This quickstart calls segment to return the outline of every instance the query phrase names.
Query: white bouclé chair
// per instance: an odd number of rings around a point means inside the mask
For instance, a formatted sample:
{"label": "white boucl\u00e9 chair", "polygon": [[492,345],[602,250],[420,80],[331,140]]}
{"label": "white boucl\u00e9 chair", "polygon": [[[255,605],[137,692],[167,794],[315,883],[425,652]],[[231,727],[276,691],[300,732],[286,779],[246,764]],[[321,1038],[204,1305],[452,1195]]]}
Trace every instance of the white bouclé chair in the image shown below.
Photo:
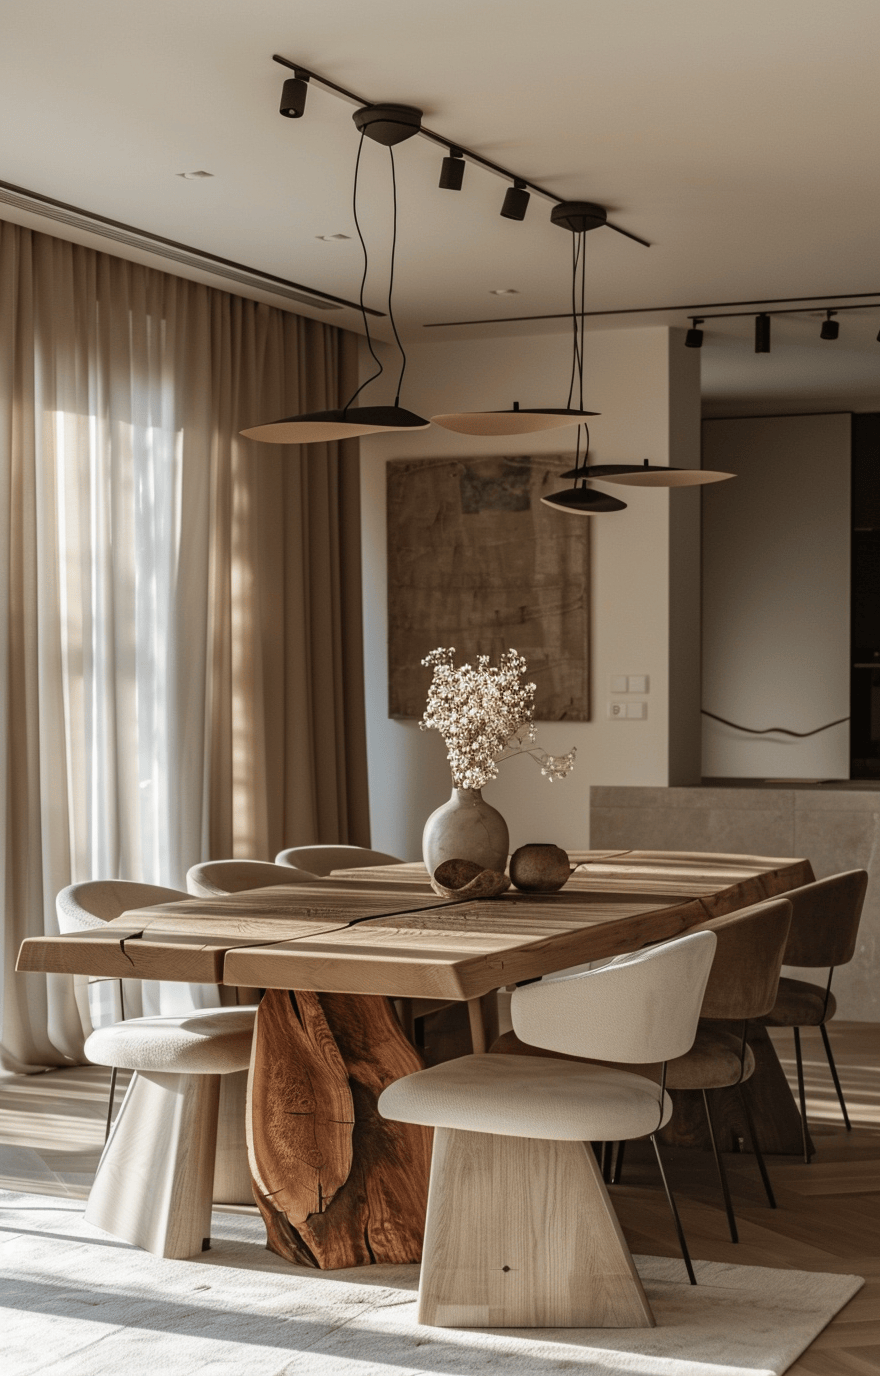
{"label": "white boucl\u00e9 chair", "polygon": [[[222,1077],[244,1076],[249,1064],[256,1007],[198,1009],[175,1017],[142,1017],[96,1030],[86,1042],[85,1052],[91,1062],[136,1071],[104,1149],[85,1211],[86,1222],[162,1257],[187,1258],[209,1246]],[[244,1145],[244,1106],[242,1102],[240,1130]]]}
{"label": "white boucl\u00e9 chair", "polygon": [[[113,1233],[116,1215],[105,1186],[110,1179],[142,1201],[134,1208],[138,1219],[137,1236],[121,1233],[131,1242],[156,1231],[145,1222],[151,1209],[167,1221],[160,1226],[177,1236],[168,1211],[178,1205],[142,1178],[144,1153],[131,1147],[146,1139],[150,1119],[164,1123],[150,1150],[149,1169],[159,1180],[173,1177],[187,1148],[186,1138],[168,1117],[191,1118],[195,1101],[199,1120],[209,1122],[201,1144],[217,1142],[201,1175],[210,1201],[241,1204],[253,1202],[245,1133],[245,1103],[249,1050],[235,1057],[234,1074],[228,1056],[230,1034],[238,1046],[250,1048],[256,1007],[220,1007],[223,991],[215,985],[95,978],[87,984],[88,1005],[80,1011],[88,1035],[84,1051],[90,1062],[112,1067],[105,1147],[90,1200],[91,1221]],[[101,880],[70,885],[59,893],[55,902],[61,932],[77,932],[96,928],[132,909],[188,899],[189,895],[174,889],[122,880]],[[224,1070],[192,1071],[193,1051],[180,1063],[181,1022],[197,1022],[195,1047],[201,1063],[214,1066],[217,1055],[223,1057]],[[206,1075],[212,1084],[188,1085],[178,1078],[171,1087],[164,1083],[150,1089],[140,1083],[141,1073],[151,1074],[159,1064],[163,1076]],[[135,1073],[111,1136],[113,1095],[118,1069],[132,1069]],[[131,1180],[125,1183],[130,1162]]]}
{"label": "white boucl\u00e9 chair", "polygon": [[265,861],[228,859],[202,862],[191,867],[187,873],[186,881],[189,894],[193,896],[206,897],[222,896],[247,890],[284,884],[288,885],[311,882],[318,877],[317,873],[296,867],[286,866]]}
{"label": "white boucl\u00e9 chair", "polygon": [[[693,1043],[716,944],[714,932],[703,931],[627,956],[597,970],[529,984],[514,991],[510,1012],[518,1038],[547,1051],[547,1056],[471,1055],[418,1072],[389,1085],[379,1098],[379,1111],[389,1119],[435,1127],[425,1240],[419,1292],[419,1321],[438,1327],[533,1327],[648,1326],[654,1322],[589,1143],[650,1136],[663,1174],[656,1133],[670,1118],[673,1104],[665,1090],[665,1062],[684,1054]],[[625,1070],[552,1058],[555,1053],[635,1064],[663,1062],[660,1085]],[[696,1283],[674,1200],[666,1187],[690,1281]]]}
{"label": "white boucl\u00e9 chair", "polygon": [[397,857],[370,849],[352,845],[331,845],[330,844],[288,848],[279,852],[275,861],[277,865],[300,867],[325,877],[335,870],[361,868],[402,863]]}
{"label": "white boucl\u00e9 chair", "polygon": [[[134,1017],[186,1013],[196,1008],[221,1006],[221,992],[217,986],[160,981],[122,980],[97,976],[74,976],[79,1010],[85,1036],[97,1029]],[[56,912],[60,932],[66,934],[99,928],[131,909],[186,899],[189,895],[176,889],[124,880],[95,880],[73,884],[60,891],[56,898]],[[105,1136],[109,1135],[114,1103],[117,1074],[114,1068],[111,1078]]]}

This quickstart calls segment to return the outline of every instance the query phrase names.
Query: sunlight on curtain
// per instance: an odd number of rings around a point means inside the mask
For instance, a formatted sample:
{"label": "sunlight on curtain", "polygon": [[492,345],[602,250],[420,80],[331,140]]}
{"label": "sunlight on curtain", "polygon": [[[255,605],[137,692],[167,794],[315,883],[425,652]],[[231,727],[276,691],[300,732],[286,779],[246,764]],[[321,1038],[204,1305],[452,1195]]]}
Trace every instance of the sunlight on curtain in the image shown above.
{"label": "sunlight on curtain", "polygon": [[357,456],[343,445],[280,450],[240,440],[238,430],[262,417],[338,405],[354,366],[353,340],[329,327],[0,221],[0,544],[7,552],[0,564],[0,879],[3,895],[0,1064],[11,1069],[34,1068],[81,1054],[82,1030],[69,977],[15,976],[14,961],[22,937],[55,928],[54,896],[66,883],[95,878],[122,878],[183,888],[186,868],[201,859],[234,855],[270,858],[285,844],[353,839],[368,844],[360,636]]}

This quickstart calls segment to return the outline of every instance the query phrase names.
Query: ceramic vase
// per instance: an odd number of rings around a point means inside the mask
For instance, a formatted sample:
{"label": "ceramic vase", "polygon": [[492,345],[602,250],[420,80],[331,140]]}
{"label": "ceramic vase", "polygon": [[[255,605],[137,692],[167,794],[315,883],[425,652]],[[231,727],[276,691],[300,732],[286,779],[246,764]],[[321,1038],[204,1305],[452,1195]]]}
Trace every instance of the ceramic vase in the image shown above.
{"label": "ceramic vase", "polygon": [[471,860],[488,869],[504,872],[508,859],[509,837],[507,825],[500,813],[482,799],[481,790],[453,788],[450,799],[429,816],[423,832],[423,858],[430,874],[444,861],[455,859]]}

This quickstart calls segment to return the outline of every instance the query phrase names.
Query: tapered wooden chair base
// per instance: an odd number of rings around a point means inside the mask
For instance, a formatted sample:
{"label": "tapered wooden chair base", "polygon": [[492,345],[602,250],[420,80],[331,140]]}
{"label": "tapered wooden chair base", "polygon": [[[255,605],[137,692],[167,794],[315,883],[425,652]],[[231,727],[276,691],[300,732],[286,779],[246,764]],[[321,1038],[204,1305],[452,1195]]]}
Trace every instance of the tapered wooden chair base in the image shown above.
{"label": "tapered wooden chair base", "polygon": [[655,1321],[590,1147],[579,1142],[538,1140],[441,1128],[435,1129],[424,1251],[419,1292],[419,1323],[442,1327],[652,1327]]}
{"label": "tapered wooden chair base", "polygon": [[219,1109],[213,1191],[213,1202],[219,1204],[254,1205],[254,1198],[248,1155],[245,1119],[246,1115],[248,1071],[245,1070],[220,1076]]}
{"label": "tapered wooden chair base", "polygon": [[184,1258],[200,1253],[209,1240],[221,1075],[139,1072],[133,1078],[102,1155],[85,1213],[86,1222],[161,1257]]}

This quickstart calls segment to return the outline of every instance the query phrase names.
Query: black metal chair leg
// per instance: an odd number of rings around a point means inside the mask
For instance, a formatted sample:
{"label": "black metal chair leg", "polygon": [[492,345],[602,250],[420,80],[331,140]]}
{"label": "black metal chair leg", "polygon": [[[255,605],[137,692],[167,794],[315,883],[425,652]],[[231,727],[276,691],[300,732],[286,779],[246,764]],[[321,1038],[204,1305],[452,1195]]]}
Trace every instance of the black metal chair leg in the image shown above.
{"label": "black metal chair leg", "polygon": [[687,1272],[690,1284],[696,1286],[697,1283],[684,1233],[675,1201],[667,1181],[659,1146],[655,1133],[650,1135],[650,1139],[654,1148],[661,1178],[677,1233],[680,1248]]}
{"label": "black metal chair leg", "polygon": [[615,1185],[620,1184],[622,1179],[622,1170],[624,1157],[625,1141],[620,1141],[617,1145],[617,1152],[612,1173],[611,1183]]}
{"label": "black metal chair leg", "polygon": [[847,1131],[851,1131],[851,1125],[848,1115],[842,1091],[825,1024],[821,1023],[820,1029],[831,1074]]}
{"label": "black metal chair leg", "polygon": [[707,1093],[704,1089],[702,1093],[707,1123],[727,1216],[731,1241],[737,1243],[739,1239],[726,1172],[717,1144]]}
{"label": "black metal chair leg", "polygon": [[738,1087],[742,1106],[747,1125],[751,1145],[759,1170],[770,1207],[775,1209],[777,1205],[762,1153],[759,1146],[753,1118],[743,1084],[741,1082]]}
{"label": "black metal chair leg", "polygon": [[804,1076],[799,1027],[793,1027],[794,1035],[798,1088],[802,1126],[802,1135],[804,1158],[806,1164],[810,1164],[810,1155],[809,1151]]}
{"label": "black metal chair leg", "polygon": [[112,1124],[113,1110],[118,1069],[115,1065],[111,1070],[107,1116],[105,1130],[105,1144],[109,1136]]}

